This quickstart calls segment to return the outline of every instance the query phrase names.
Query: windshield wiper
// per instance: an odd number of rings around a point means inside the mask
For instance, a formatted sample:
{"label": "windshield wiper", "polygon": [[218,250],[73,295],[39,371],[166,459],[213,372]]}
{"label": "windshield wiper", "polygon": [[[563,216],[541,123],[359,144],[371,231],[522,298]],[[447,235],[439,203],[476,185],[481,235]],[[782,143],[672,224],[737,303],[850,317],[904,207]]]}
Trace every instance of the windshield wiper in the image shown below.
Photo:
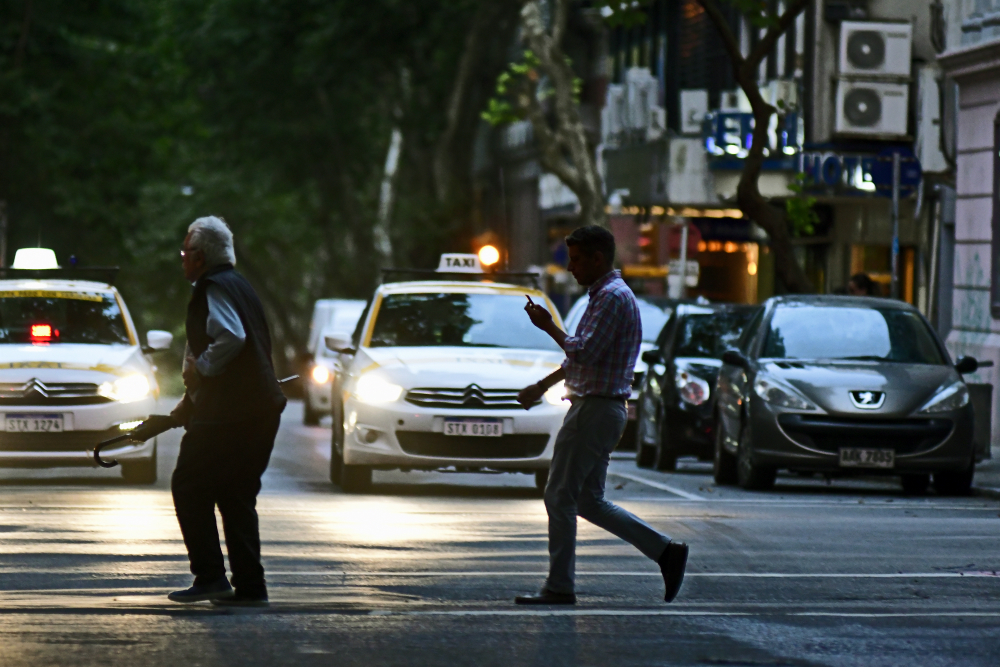
{"label": "windshield wiper", "polygon": [[850,360],[870,361],[889,362],[896,362],[896,360],[890,358],[873,355],[861,355],[857,356],[840,357],[833,359],[833,361]]}

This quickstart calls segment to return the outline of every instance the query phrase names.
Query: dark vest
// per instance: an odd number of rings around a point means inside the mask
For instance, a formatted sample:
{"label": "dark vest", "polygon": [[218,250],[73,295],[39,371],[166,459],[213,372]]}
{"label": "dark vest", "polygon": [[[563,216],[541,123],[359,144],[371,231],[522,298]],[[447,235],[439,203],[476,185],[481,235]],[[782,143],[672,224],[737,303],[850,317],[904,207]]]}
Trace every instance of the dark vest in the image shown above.
{"label": "dark vest", "polygon": [[198,358],[213,340],[206,332],[208,312],[207,288],[209,284],[216,284],[232,299],[246,334],[246,342],[239,354],[227,364],[224,371],[218,376],[204,377],[198,390],[190,423],[219,423],[244,421],[273,416],[283,411],[286,401],[277,382],[271,356],[271,340],[262,305],[251,285],[229,263],[207,271],[195,284],[188,308],[186,326],[187,341],[193,355]]}

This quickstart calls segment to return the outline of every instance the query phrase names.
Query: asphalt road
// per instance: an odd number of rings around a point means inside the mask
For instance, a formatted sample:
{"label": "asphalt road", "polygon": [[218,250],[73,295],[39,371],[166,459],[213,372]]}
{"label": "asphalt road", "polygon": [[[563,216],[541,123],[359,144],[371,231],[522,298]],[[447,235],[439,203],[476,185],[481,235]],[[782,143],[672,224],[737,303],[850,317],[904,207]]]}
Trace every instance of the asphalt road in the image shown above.
{"label": "asphalt road", "polygon": [[516,608],[511,597],[539,586],[547,564],[544,508],[529,476],[376,473],[374,493],[360,497],[341,494],[327,481],[329,429],[301,427],[301,405],[288,409],[259,503],[272,606],[265,610],[217,610],[206,604],[184,607],[168,602],[164,594],[191,582],[169,495],[169,475],[177,450],[177,433],[161,442],[160,481],[155,487],[126,486],[113,470],[0,471],[0,665],[365,665],[1000,665],[999,501],[987,498],[902,498],[894,482],[874,480],[827,483],[818,478],[782,477],[773,493],[751,493],[712,485],[709,465],[689,461],[674,475],[638,469],[628,456],[615,457],[608,496],[692,547],[687,579],[677,602],[664,605],[658,568],[627,545],[581,521],[577,568],[579,604],[572,608]]}

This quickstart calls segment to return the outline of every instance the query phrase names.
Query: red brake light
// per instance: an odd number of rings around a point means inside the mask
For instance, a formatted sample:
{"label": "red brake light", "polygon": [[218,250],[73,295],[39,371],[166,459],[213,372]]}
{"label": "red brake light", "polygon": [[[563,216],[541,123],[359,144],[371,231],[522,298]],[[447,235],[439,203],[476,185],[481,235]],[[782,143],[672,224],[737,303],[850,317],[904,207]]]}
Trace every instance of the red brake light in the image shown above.
{"label": "red brake light", "polygon": [[52,337],[52,329],[51,325],[43,324],[31,325],[30,333],[32,341],[49,341]]}

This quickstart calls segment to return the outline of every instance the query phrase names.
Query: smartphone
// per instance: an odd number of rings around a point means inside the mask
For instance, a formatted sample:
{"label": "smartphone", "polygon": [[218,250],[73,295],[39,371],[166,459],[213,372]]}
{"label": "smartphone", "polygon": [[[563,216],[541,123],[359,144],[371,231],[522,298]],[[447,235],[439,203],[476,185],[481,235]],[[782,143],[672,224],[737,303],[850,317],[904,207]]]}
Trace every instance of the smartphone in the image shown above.
{"label": "smartphone", "polygon": [[525,295],[527,300],[530,305],[534,306],[536,305],[528,295]]}

